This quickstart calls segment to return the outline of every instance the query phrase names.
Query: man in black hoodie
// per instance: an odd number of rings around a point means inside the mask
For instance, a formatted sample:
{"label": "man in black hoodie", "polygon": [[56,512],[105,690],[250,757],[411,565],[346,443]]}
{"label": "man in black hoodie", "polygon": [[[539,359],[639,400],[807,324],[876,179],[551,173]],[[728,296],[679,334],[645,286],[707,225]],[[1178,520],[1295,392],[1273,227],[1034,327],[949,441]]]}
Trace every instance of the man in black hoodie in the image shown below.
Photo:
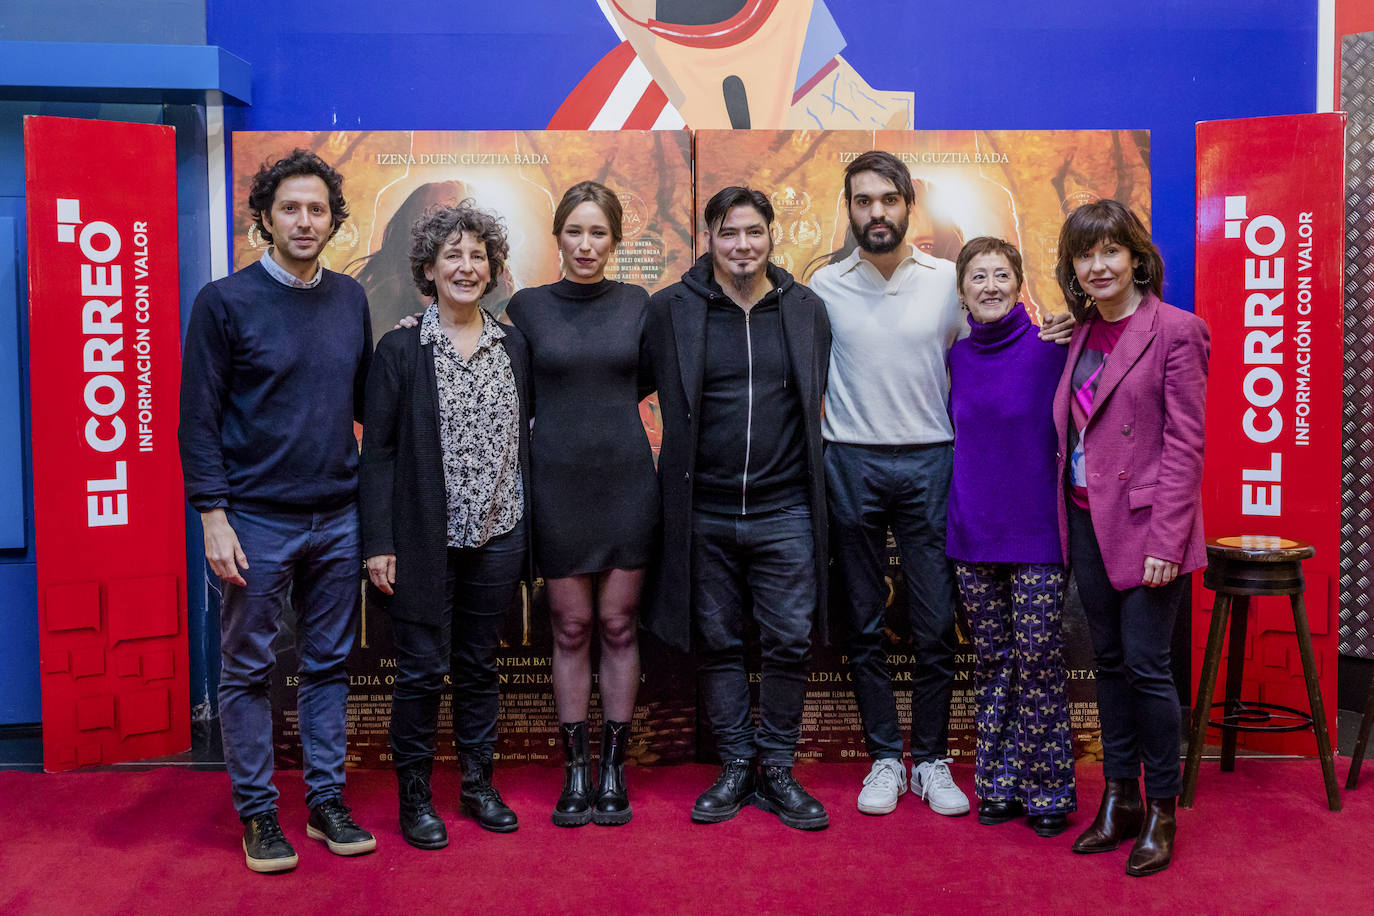
{"label": "man in black hoodie", "polygon": [[[643,338],[643,361],[658,390],[664,429],[659,465],[664,521],[661,565],[656,597],[646,611],[646,625],[669,644],[698,651],[702,698],[724,766],[718,779],[696,802],[691,817],[700,824],[729,820],[750,800],[794,828],[821,829],[829,824],[825,810],[791,776],[795,747],[799,738],[813,620],[825,613],[826,522],[820,434],[821,404],[829,357],[830,331],[822,300],[770,262],[773,209],[765,194],[732,186],[714,195],[704,209],[709,249],[682,278],[650,299]],[[751,612],[759,630],[762,669],[758,728],[752,725],[744,640],[745,615]]]}

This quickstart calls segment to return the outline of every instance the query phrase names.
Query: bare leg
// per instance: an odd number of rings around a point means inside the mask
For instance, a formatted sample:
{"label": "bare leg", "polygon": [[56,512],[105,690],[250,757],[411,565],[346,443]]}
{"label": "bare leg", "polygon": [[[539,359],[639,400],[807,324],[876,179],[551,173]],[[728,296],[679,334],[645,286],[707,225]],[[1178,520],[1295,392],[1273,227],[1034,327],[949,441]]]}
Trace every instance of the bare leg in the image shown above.
{"label": "bare leg", "polygon": [[605,719],[629,723],[633,716],[640,675],[640,662],[637,632],[639,602],[645,575],[642,569],[632,570],[612,569],[599,576],[597,610],[601,653],[599,682]]}
{"label": "bare leg", "polygon": [[553,628],[552,678],[559,721],[565,723],[580,722],[587,719],[591,688],[590,653],[590,636],[594,614],[592,574],[546,580]]}

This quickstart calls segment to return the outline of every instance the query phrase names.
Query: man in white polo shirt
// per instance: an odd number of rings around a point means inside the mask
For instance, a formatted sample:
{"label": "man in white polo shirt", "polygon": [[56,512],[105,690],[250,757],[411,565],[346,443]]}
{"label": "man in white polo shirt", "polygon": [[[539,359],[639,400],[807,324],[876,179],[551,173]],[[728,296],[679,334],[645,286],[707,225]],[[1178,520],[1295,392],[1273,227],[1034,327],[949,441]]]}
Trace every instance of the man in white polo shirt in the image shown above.
{"label": "man in white polo shirt", "polygon": [[[935,257],[906,241],[917,190],[905,165],[889,152],[869,151],[850,162],[845,169],[845,197],[857,248],[845,259],[817,270],[809,285],[825,301],[833,336],[823,430],[832,549],[846,635],[855,692],[872,766],[858,800],[859,811],[875,815],[893,812],[908,782],[902,759],[903,745],[884,642],[888,529],[892,530],[900,555],[912,636],[911,789],[939,814],[966,815],[969,801],[951,777],[946,756],[949,709],[955,673],[955,584],[945,549],[945,515],[951,474],[953,431],[947,409],[949,386],[945,354],[969,330],[957,295],[954,263]],[[1072,322],[1051,325],[1067,339]]]}

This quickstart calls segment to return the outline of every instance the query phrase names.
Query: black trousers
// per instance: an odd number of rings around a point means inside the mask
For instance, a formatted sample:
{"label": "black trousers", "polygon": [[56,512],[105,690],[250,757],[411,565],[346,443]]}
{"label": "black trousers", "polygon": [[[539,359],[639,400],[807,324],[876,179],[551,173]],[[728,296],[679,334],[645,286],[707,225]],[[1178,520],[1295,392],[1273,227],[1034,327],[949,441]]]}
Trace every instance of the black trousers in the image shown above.
{"label": "black trousers", "polygon": [[441,622],[436,625],[393,619],[393,633],[397,665],[394,688],[390,736],[395,766],[400,768],[434,756],[441,697],[450,681],[453,692],[452,721],[455,747],[459,755],[489,763],[496,743],[499,697],[496,658],[503,621],[518,588],[524,564],[525,541],[522,521],[510,532],[492,539],[478,548],[449,548],[445,584],[446,608]]}
{"label": "black trousers", "polygon": [[1140,586],[1118,591],[1109,582],[1089,513],[1070,502],[1068,508],[1071,563],[1085,611],[1096,658],[1096,678],[1104,757],[1104,776],[1117,779],[1138,779],[1143,765],[1146,797],[1167,798],[1180,794],[1180,704],[1171,669],[1171,646],[1174,623],[1188,576],[1178,576],[1166,586],[1155,588]]}

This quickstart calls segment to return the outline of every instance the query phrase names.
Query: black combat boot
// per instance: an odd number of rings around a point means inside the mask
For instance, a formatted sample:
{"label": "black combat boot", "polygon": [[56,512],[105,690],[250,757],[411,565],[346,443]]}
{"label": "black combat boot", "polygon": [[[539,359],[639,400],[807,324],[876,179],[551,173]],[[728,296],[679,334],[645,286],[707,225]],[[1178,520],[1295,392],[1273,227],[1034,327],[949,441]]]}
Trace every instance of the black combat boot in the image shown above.
{"label": "black combat boot", "polygon": [[499,793],[492,784],[492,761],[463,755],[461,759],[461,789],[460,802],[463,812],[474,817],[482,828],[496,832],[514,832],[518,826],[517,816],[503,801]]}
{"label": "black combat boot", "polygon": [[632,809],[629,801],[624,769],[630,727],[630,723],[607,720],[603,727],[600,757],[600,781],[592,819],[595,824],[605,826],[616,826],[628,823],[632,817]]}
{"label": "black combat boot", "polygon": [[753,799],[755,776],[753,761],[745,759],[733,759],[725,761],[717,779],[695,802],[691,815],[692,821],[696,823],[716,823],[728,820],[736,816],[743,805],[750,803]]}
{"label": "black combat boot", "polygon": [[776,814],[784,825],[803,830],[820,830],[828,826],[828,816],[822,804],[808,793],[795,779],[791,767],[779,766],[763,766],[760,770],[754,801],[755,807]]}
{"label": "black combat boot", "polygon": [[563,788],[552,814],[552,824],[562,827],[576,827],[585,825],[592,820],[592,800],[593,791],[590,781],[589,740],[588,728],[586,720],[572,723],[561,723],[559,729],[565,755],[565,778]]}
{"label": "black combat boot", "polygon": [[432,757],[403,766],[398,766],[396,772],[398,784],[400,829],[406,842],[419,849],[433,850],[445,847],[448,843],[446,827],[434,808],[431,789]]}

